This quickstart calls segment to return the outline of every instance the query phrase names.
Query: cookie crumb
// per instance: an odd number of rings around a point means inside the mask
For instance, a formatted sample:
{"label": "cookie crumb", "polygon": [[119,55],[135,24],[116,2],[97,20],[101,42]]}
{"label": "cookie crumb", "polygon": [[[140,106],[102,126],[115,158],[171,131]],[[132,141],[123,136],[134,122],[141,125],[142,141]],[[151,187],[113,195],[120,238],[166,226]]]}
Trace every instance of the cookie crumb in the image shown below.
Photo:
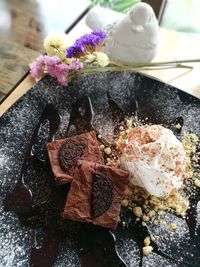
{"label": "cookie crumb", "polygon": [[128,201],[129,200],[125,199],[122,201],[122,205],[125,207],[129,206],[128,205]]}
{"label": "cookie crumb", "polygon": [[177,123],[176,126],[177,129],[181,129],[182,125],[181,127],[180,123]]}
{"label": "cookie crumb", "polygon": [[142,211],[141,207],[135,207],[134,209],[133,207],[133,212],[136,217],[141,217],[142,215]]}
{"label": "cookie crumb", "polygon": [[147,246],[143,247],[143,254],[144,256],[148,256],[153,250],[153,247],[151,246]]}
{"label": "cookie crumb", "polygon": [[144,245],[145,247],[149,246],[151,242],[150,237],[151,236],[147,236],[144,240]]}
{"label": "cookie crumb", "polygon": [[199,179],[195,179],[194,182],[195,186],[200,187],[200,180]]}
{"label": "cookie crumb", "polygon": [[100,150],[104,150],[105,146],[102,144],[98,147],[100,147]]}
{"label": "cookie crumb", "polygon": [[170,229],[175,230],[177,229],[177,225],[175,223],[171,223],[170,225]]}
{"label": "cookie crumb", "polygon": [[156,237],[152,235],[150,235],[151,242],[152,240],[154,242],[156,239]]}
{"label": "cookie crumb", "polygon": [[104,150],[105,154],[109,155],[113,152],[112,151],[110,147],[106,147]]}
{"label": "cookie crumb", "polygon": [[143,215],[142,219],[143,219],[144,222],[146,222],[150,220],[150,219],[147,215]]}

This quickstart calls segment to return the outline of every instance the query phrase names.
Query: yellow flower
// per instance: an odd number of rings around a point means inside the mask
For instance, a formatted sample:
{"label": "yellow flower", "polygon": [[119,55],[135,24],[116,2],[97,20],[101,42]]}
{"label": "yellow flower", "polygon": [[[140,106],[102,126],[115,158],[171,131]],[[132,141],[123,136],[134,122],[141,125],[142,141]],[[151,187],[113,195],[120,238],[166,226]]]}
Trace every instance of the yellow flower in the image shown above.
{"label": "yellow flower", "polygon": [[101,52],[94,52],[94,54],[96,57],[96,62],[102,67],[104,67],[108,65],[109,63],[109,59],[107,55],[105,53]]}
{"label": "yellow flower", "polygon": [[66,48],[70,46],[70,44],[68,40],[67,35],[63,33],[55,33],[57,34],[52,34],[47,37],[44,41],[44,44],[43,44],[46,51],[49,56],[58,56],[59,58],[67,63],[68,63],[65,55]]}

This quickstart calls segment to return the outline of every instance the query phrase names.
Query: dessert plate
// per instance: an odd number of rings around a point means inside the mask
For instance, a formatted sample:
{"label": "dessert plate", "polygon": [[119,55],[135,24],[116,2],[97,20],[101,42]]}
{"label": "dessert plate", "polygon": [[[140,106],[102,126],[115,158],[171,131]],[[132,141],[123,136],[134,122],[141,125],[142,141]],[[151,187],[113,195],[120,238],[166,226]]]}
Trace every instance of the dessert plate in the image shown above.
{"label": "dessert plate", "polygon": [[[1,172],[0,203],[0,266],[8,267],[23,266],[35,266],[73,267],[106,266],[142,266],[146,267],[163,266],[185,266],[200,266],[200,192],[195,191],[195,197],[191,197],[191,207],[185,219],[181,218],[169,213],[164,216],[164,221],[173,222],[177,225],[177,231],[172,231],[164,225],[158,225],[148,224],[144,226],[134,218],[130,211],[122,209],[121,220],[116,230],[111,232],[105,229],[75,222],[67,222],[59,221],[56,215],[61,212],[62,200],[66,197],[69,186],[59,187],[55,186],[47,157],[43,149],[47,141],[53,138],[57,139],[65,137],[68,130],[68,125],[73,104],[82,97],[89,96],[93,107],[93,126],[111,143],[115,125],[109,99],[114,100],[114,108],[126,115],[134,115],[137,119],[164,126],[173,130],[179,139],[184,132],[194,133],[200,137],[200,100],[178,89],[142,74],[124,71],[85,75],[74,80],[67,88],[59,86],[53,79],[47,76],[39,82],[7,111],[0,119],[0,168]],[[28,166],[23,171],[23,181],[26,185],[26,193],[31,190],[33,208],[17,215],[14,211],[10,211],[5,199],[8,192],[12,191],[21,176],[21,169],[27,155],[27,148],[29,148]],[[153,251],[148,257],[142,255],[143,240],[149,233],[160,237],[152,243]],[[54,111],[49,118],[44,116],[44,111],[47,107]],[[57,119],[56,124],[52,134],[51,122],[53,115]],[[175,125],[178,121],[182,126],[181,131],[177,131]],[[33,137],[38,122],[42,122],[37,127],[37,136]],[[34,139],[34,145],[29,145]]]}

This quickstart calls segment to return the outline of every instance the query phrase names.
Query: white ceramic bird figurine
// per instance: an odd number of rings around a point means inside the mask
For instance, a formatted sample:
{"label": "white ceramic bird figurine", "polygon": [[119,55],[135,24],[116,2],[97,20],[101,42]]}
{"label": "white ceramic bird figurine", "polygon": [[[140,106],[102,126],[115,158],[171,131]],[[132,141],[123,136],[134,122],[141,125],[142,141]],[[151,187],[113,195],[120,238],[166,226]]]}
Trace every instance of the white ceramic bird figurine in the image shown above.
{"label": "white ceramic bird figurine", "polygon": [[126,64],[147,63],[151,61],[155,56],[157,51],[158,43],[158,22],[156,18],[153,10],[151,6],[145,3],[139,3],[134,5],[130,11],[118,21],[104,28],[107,34],[107,37],[105,41],[105,46],[102,50],[109,56],[110,60]]}

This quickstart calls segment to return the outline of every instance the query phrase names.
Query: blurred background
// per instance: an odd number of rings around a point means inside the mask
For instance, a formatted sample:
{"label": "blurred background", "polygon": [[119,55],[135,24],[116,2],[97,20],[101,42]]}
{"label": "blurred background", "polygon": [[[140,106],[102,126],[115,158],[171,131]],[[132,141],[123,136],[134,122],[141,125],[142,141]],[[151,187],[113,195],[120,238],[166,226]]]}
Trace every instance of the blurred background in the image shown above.
{"label": "blurred background", "polygon": [[[4,99],[20,82],[27,74],[29,70],[29,65],[39,54],[43,52],[43,40],[49,33],[60,32],[71,33],[71,30],[77,27],[91,8],[95,5],[99,5],[108,9],[123,13],[127,12],[133,5],[142,0],[0,0],[0,55],[1,59],[0,64],[0,101]],[[158,19],[160,26],[164,28],[181,32],[186,32],[191,35],[195,33],[200,33],[200,21],[199,17],[200,11],[200,0],[145,0],[141,2],[146,2],[151,5]],[[80,26],[79,36],[86,33]]]}
{"label": "blurred background", "polygon": [[[160,25],[163,27],[174,30],[188,32],[195,32],[200,33],[200,21],[199,17],[200,11],[200,0],[166,0],[162,1],[158,0],[148,0],[141,2],[146,2],[152,6],[157,16],[160,20]],[[98,4],[105,7],[112,9],[116,11],[125,13],[135,4],[142,1],[138,0],[91,0],[93,4]]]}

